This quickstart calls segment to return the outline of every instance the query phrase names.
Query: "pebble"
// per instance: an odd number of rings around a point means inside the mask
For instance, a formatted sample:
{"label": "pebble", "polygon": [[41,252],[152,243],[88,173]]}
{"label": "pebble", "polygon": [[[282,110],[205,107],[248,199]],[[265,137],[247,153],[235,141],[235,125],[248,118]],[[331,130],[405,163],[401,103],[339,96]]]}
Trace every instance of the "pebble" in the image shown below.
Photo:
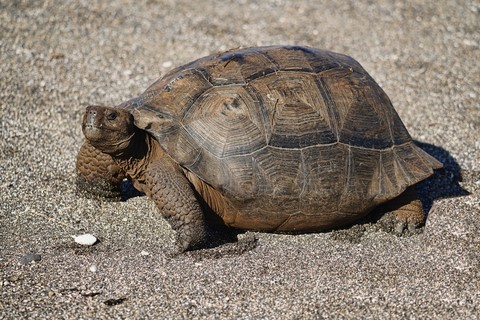
{"label": "pebble", "polygon": [[93,245],[97,242],[97,238],[96,237],[92,235],[87,233],[88,234],[85,234],[77,236],[71,236],[73,237],[75,242],[82,245],[89,246]]}
{"label": "pebble", "polygon": [[25,265],[28,264],[32,262],[36,262],[41,260],[41,255],[33,253],[29,253],[25,255],[21,258],[21,259],[20,263]]}
{"label": "pebble", "polygon": [[167,61],[163,63],[162,66],[164,68],[168,68],[172,67],[173,63],[172,61]]}

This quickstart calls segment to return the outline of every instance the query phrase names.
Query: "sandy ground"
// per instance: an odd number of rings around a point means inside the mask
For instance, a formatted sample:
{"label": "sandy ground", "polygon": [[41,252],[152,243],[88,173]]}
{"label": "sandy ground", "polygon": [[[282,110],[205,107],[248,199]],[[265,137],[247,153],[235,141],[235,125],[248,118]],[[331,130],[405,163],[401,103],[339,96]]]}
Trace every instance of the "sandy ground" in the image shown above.
{"label": "sandy ground", "polygon": [[[0,297],[0,319],[186,318],[293,319],[330,318],[441,319],[480,319],[480,74],[480,3],[476,1],[350,1],[340,4],[330,1],[195,1],[0,1]],[[210,53],[234,47],[273,44],[301,44],[346,53],[358,59],[389,95],[412,136],[446,166],[417,187],[427,208],[432,208],[423,234],[400,238],[370,224],[339,231],[295,236],[251,233],[242,236],[258,238],[257,247],[240,254],[187,254],[174,257],[168,255],[173,234],[147,197],[136,197],[122,203],[83,198],[74,191],[74,166],[76,153],[82,142],[80,122],[83,107],[90,103],[113,105],[137,95],[170,68]],[[102,242],[86,249],[74,244],[71,234],[94,233]],[[42,259],[34,263],[22,263],[26,253],[38,253]]]}

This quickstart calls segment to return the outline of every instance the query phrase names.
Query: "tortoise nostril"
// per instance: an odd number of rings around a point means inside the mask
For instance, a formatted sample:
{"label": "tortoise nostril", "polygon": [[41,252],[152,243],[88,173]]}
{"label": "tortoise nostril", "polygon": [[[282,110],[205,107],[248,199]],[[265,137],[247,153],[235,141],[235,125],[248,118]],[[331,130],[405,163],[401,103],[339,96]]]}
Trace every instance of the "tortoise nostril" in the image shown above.
{"label": "tortoise nostril", "polygon": [[97,112],[94,108],[90,107],[88,107],[85,116],[85,125],[89,127],[93,127],[97,120]]}

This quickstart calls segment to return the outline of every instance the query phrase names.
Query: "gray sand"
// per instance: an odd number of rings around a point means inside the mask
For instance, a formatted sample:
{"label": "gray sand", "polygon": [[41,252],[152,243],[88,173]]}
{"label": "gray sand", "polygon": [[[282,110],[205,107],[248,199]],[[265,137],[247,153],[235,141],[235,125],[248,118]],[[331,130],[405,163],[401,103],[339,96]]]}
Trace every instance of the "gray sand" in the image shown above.
{"label": "gray sand", "polygon": [[[34,318],[197,318],[288,319],[313,318],[480,319],[480,80],[480,3],[476,1],[424,1],[408,2],[383,0],[373,3],[321,1],[206,1],[199,5],[192,1],[29,1],[2,1],[0,5],[0,170],[0,319]],[[244,234],[243,238],[258,237],[258,247],[237,255],[186,254],[174,258],[167,254],[172,245],[172,233],[148,198],[137,197],[124,202],[107,202],[82,197],[74,191],[74,166],[76,153],[82,142],[80,122],[83,107],[90,103],[113,105],[135,96],[172,67],[213,52],[233,47],[272,44],[301,44],[346,53],[358,59],[386,91],[413,137],[446,166],[418,188],[427,207],[433,206],[423,234],[400,238],[370,224],[340,231],[303,235]],[[71,235],[91,232],[102,241],[93,247],[83,248],[74,243]],[[22,265],[22,257],[29,253],[41,254],[41,261]]]}

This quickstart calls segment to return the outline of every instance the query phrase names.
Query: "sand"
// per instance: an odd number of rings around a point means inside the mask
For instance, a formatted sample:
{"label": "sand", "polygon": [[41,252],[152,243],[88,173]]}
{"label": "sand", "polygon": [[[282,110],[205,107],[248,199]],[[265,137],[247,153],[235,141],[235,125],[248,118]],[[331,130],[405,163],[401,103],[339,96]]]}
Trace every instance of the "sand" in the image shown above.
{"label": "sand", "polygon": [[[332,1],[188,1],[1,1],[0,6],[0,273],[0,319],[106,319],[110,318],[153,319],[320,319],[324,318],[429,319],[480,319],[480,197],[480,3],[476,1],[351,1],[336,4]],[[256,247],[237,254],[200,254],[169,255],[174,235],[149,199],[139,196],[122,203],[85,198],[75,190],[75,156],[83,140],[80,123],[83,108],[89,104],[114,105],[135,96],[171,68],[214,52],[234,47],[274,44],[299,44],[341,52],[355,57],[386,91],[413,138],[446,166],[417,187],[426,207],[431,209],[423,234],[400,238],[371,223],[339,231],[300,235],[281,235],[247,232],[241,239],[258,238]],[[101,242],[91,247],[80,247],[70,236],[92,232]],[[40,254],[41,260],[25,264],[25,254]]]}

